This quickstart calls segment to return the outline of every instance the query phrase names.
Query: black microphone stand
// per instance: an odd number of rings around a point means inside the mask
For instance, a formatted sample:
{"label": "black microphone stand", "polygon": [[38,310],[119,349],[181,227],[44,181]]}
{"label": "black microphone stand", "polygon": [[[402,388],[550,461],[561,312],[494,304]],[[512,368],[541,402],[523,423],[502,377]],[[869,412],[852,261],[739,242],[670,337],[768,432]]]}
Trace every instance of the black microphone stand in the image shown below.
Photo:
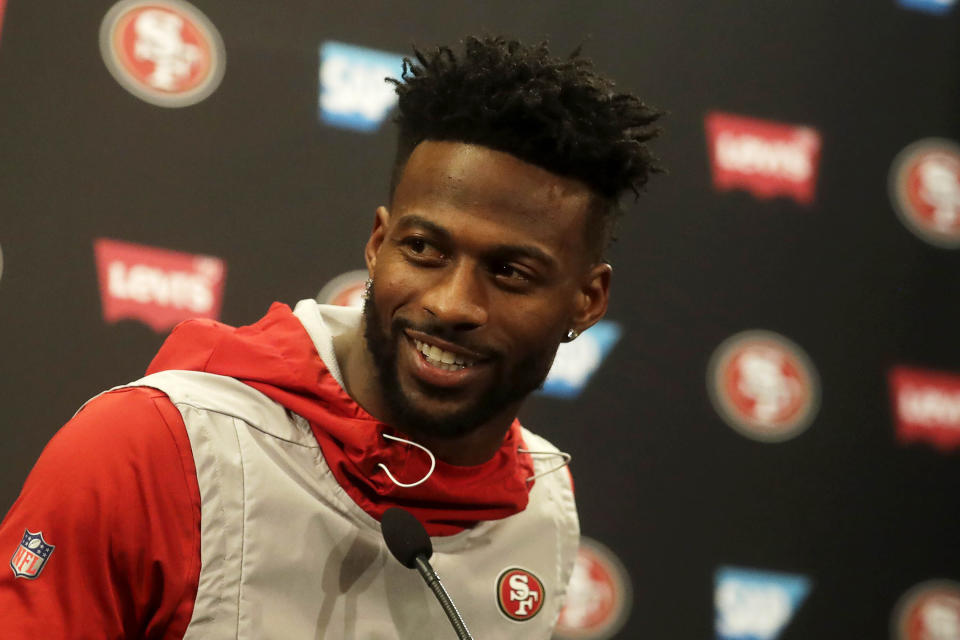
{"label": "black microphone stand", "polygon": [[437,574],[423,555],[416,555],[415,560],[415,567],[435,595],[457,634],[458,640],[473,640],[458,611],[441,582]]}

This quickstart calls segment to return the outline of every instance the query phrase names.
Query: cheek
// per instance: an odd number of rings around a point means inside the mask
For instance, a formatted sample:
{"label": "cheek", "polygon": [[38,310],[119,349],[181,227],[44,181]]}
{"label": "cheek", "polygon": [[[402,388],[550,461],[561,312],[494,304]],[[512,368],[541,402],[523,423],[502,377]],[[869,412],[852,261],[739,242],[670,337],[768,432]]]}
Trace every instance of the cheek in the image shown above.
{"label": "cheek", "polygon": [[397,264],[390,262],[380,263],[374,273],[374,290],[377,296],[378,305],[383,311],[391,313],[396,309],[409,301],[420,286],[416,277],[409,269],[404,269],[402,264]]}
{"label": "cheek", "polygon": [[500,315],[503,325],[511,335],[517,349],[525,352],[542,349],[544,345],[555,343],[568,329],[568,317],[563,311],[559,300],[547,300],[524,304],[515,300],[511,300],[502,307]]}

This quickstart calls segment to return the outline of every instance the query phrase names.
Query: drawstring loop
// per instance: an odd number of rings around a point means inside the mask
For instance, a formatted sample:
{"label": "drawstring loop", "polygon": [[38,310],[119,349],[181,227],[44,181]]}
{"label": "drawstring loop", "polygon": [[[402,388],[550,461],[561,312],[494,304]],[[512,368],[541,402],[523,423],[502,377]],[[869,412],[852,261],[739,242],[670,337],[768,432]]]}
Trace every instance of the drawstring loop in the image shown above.
{"label": "drawstring loop", "polygon": [[568,453],[559,451],[535,451],[518,448],[518,452],[527,454],[533,456],[535,455],[560,457],[564,460],[559,465],[546,471],[534,475],[527,479],[528,484],[538,478],[545,476],[560,470],[568,465],[572,459],[572,455]]}
{"label": "drawstring loop", "polygon": [[[398,486],[404,488],[412,488],[424,483],[434,472],[436,465],[436,459],[433,453],[425,447],[417,443],[383,433],[384,438],[414,446],[424,451],[430,459],[430,467],[425,476],[416,482],[410,483],[400,482],[382,462],[375,465],[382,469],[389,479]],[[518,448],[518,453],[527,454],[533,456],[550,456],[562,458],[562,462],[557,466],[527,478],[528,483],[562,469],[568,465],[572,458],[571,454],[559,451],[537,451]]]}
{"label": "drawstring loop", "polygon": [[384,433],[381,434],[384,438],[408,444],[423,450],[430,457],[430,468],[425,476],[417,481],[409,484],[403,483],[396,479],[387,467],[381,462],[376,465],[381,468],[392,482],[398,486],[404,488],[410,488],[415,487],[423,483],[433,474],[436,465],[436,461],[435,457],[429,449],[417,443]]}

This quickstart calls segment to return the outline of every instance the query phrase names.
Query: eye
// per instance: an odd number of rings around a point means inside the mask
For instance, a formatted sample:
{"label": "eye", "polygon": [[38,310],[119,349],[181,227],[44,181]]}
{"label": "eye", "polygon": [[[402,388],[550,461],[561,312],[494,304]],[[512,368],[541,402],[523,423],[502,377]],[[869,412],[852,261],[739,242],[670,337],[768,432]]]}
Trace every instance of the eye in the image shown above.
{"label": "eye", "polygon": [[533,280],[533,276],[525,270],[512,263],[504,262],[499,262],[491,265],[491,273],[501,282],[516,287],[522,287],[528,285]]}
{"label": "eye", "polygon": [[522,278],[523,274],[513,266],[509,264],[499,264],[494,267],[494,271],[496,275],[511,278]]}
{"label": "eye", "polygon": [[410,259],[420,263],[432,263],[442,261],[445,257],[444,253],[429,241],[421,236],[411,236],[403,239],[399,243],[404,254]]}

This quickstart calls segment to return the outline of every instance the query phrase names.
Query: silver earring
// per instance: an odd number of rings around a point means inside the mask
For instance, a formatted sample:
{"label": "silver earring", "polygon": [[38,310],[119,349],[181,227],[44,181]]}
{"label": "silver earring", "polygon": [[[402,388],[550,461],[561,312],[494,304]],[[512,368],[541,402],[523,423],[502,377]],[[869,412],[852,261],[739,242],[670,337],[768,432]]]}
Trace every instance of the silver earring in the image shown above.
{"label": "silver earring", "polygon": [[361,296],[364,301],[367,301],[370,297],[372,292],[373,282],[372,278],[368,278],[365,283],[363,292]]}
{"label": "silver earring", "polygon": [[573,328],[568,331],[566,335],[567,341],[572,341],[576,339],[580,334],[580,330],[579,332],[578,330]]}

